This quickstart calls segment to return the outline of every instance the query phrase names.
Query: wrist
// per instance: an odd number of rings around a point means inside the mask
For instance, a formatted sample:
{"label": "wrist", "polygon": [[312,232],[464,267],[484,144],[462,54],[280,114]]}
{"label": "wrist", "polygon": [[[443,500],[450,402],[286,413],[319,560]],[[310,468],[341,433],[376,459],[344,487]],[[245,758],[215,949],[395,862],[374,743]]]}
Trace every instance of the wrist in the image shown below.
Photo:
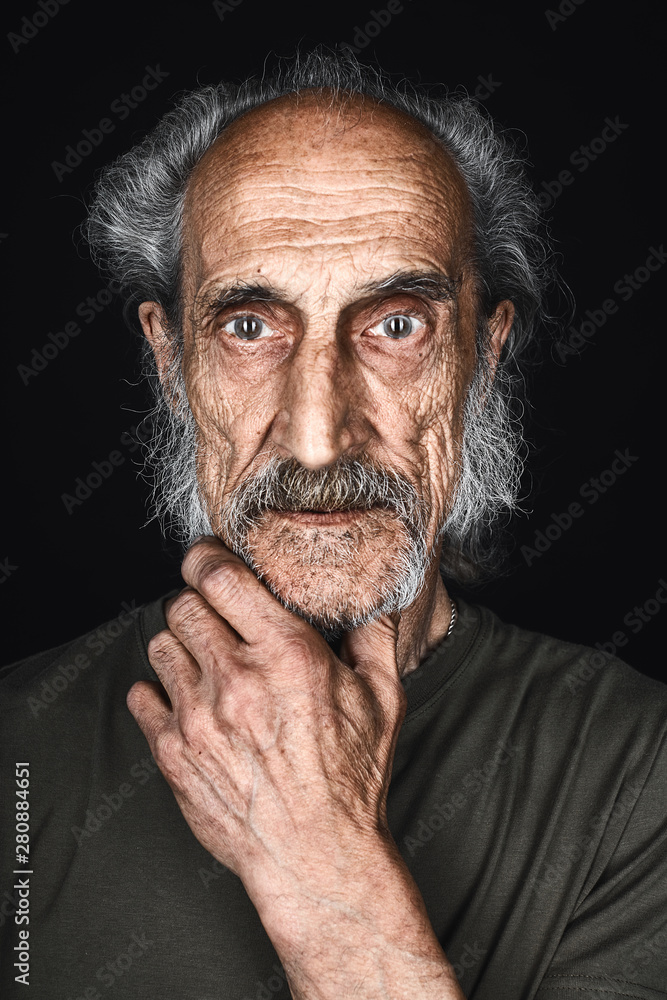
{"label": "wrist", "polygon": [[408,974],[423,991],[419,996],[430,997],[429,989],[434,986],[443,992],[432,995],[460,997],[457,980],[432,928],[420,893],[391,837],[379,834],[361,845],[357,842],[344,861],[333,867],[328,863],[306,877],[281,881],[258,900],[253,899],[263,924],[283,964],[295,996],[300,996],[298,985],[300,979],[338,985],[343,996],[352,982],[377,982],[378,976],[398,983]]}

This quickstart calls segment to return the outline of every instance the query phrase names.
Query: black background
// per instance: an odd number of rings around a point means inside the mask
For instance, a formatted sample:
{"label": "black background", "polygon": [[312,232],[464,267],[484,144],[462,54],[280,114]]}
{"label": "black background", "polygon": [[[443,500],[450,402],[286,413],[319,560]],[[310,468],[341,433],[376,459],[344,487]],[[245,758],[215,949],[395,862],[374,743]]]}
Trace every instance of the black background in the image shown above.
{"label": "black background", "polygon": [[[96,169],[140,139],[182,90],[260,72],[272,54],[289,55],[297,44],[351,42],[385,1],[315,7],[242,0],[218,13],[210,2],[85,4],[72,0],[36,31],[21,20],[40,11],[37,0],[7,7],[2,42],[9,76],[4,116],[5,178],[0,247],[5,278],[3,343],[6,463],[2,598],[7,616],[3,634],[3,663],[62,642],[118,614],[123,604],[150,600],[179,583],[179,552],[145,516],[146,486],[137,478],[139,466],[120,437],[140,421],[146,397],[137,382],[137,347],[115,300],[87,324],[76,314],[77,305],[105,287],[75,234]],[[667,572],[663,526],[664,274],[659,270],[624,303],[612,286],[627,273],[633,273],[667,237],[660,201],[664,179],[662,28],[647,0],[612,9],[601,0],[557,5],[477,3],[447,5],[408,0],[359,55],[398,76],[474,91],[490,75],[493,92],[482,102],[496,119],[526,139],[537,188],[568,168],[574,178],[550,207],[551,227],[563,260],[562,272],[576,299],[575,327],[611,297],[620,307],[577,353],[560,360],[551,342],[545,340],[542,364],[529,374],[531,462],[524,486],[526,514],[516,520],[516,544],[507,575],[475,596],[503,616],[524,626],[585,643],[607,642],[620,629],[629,639],[619,655],[645,673],[665,677],[663,648],[667,611],[662,608],[635,634],[623,618],[654,596]],[[86,501],[68,513],[61,498],[116,448],[125,461]],[[529,566],[520,549],[577,500],[585,513]],[[51,166],[106,116],[116,128],[60,182]],[[69,321],[78,321],[82,332],[25,385],[19,370]],[[617,448],[638,458],[593,506],[580,496],[581,486],[610,467]],[[571,153],[600,135],[609,116],[628,126],[583,173],[568,162]],[[157,65],[169,76],[122,121],[109,107]],[[9,32],[35,36],[12,48]]]}

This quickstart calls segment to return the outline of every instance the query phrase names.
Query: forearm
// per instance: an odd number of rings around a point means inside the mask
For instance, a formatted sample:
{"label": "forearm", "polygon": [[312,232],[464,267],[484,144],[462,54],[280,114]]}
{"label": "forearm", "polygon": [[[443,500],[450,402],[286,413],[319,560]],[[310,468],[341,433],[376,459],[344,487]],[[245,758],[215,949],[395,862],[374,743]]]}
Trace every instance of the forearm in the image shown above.
{"label": "forearm", "polygon": [[316,888],[302,885],[286,886],[258,906],[260,916],[282,962],[294,1000],[336,1000],[351,995],[360,1000],[463,1000],[464,995],[431,925],[420,893],[394,845],[384,845],[381,851],[367,860],[359,873],[327,872]]}

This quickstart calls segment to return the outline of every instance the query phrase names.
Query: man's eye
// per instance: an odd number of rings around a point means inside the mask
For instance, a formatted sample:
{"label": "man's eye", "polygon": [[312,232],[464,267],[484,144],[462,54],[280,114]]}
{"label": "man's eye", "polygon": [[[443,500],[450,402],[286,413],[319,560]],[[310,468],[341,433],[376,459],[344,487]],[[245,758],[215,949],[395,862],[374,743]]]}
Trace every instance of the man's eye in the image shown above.
{"label": "man's eye", "polygon": [[421,320],[415,317],[403,314],[395,314],[385,319],[371,328],[369,332],[376,336],[384,336],[394,339],[403,339],[415,333],[424,325]]}
{"label": "man's eye", "polygon": [[248,315],[235,318],[229,321],[223,326],[223,330],[227,333],[241,340],[254,340],[270,336],[271,330],[264,321],[255,316]]}

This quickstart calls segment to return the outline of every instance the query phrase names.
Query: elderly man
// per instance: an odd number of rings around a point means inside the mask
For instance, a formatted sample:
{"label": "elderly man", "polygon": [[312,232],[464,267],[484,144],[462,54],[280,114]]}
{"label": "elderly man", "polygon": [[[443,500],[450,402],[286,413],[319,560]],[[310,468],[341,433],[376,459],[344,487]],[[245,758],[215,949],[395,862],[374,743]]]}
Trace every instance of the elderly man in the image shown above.
{"label": "elderly man", "polygon": [[663,997],[667,981],[664,730],[665,688],[602,654],[512,627],[449,591],[492,562],[494,537],[484,530],[514,498],[520,469],[510,367],[538,320],[549,261],[533,198],[511,149],[470,101],[400,92],[346,58],[317,53],[270,81],[193,92],[100,180],[87,232],[96,253],[135,304],[159,382],[154,460],[158,467],[157,504],[189,545],[182,570],[186,588],[105,627],[112,639],[95,653],[89,636],[8,668],[3,677],[6,711],[3,779],[16,779],[3,810],[3,873],[15,872],[3,901],[3,983],[12,997],[28,982],[44,998],[153,997],[402,1000]]}

